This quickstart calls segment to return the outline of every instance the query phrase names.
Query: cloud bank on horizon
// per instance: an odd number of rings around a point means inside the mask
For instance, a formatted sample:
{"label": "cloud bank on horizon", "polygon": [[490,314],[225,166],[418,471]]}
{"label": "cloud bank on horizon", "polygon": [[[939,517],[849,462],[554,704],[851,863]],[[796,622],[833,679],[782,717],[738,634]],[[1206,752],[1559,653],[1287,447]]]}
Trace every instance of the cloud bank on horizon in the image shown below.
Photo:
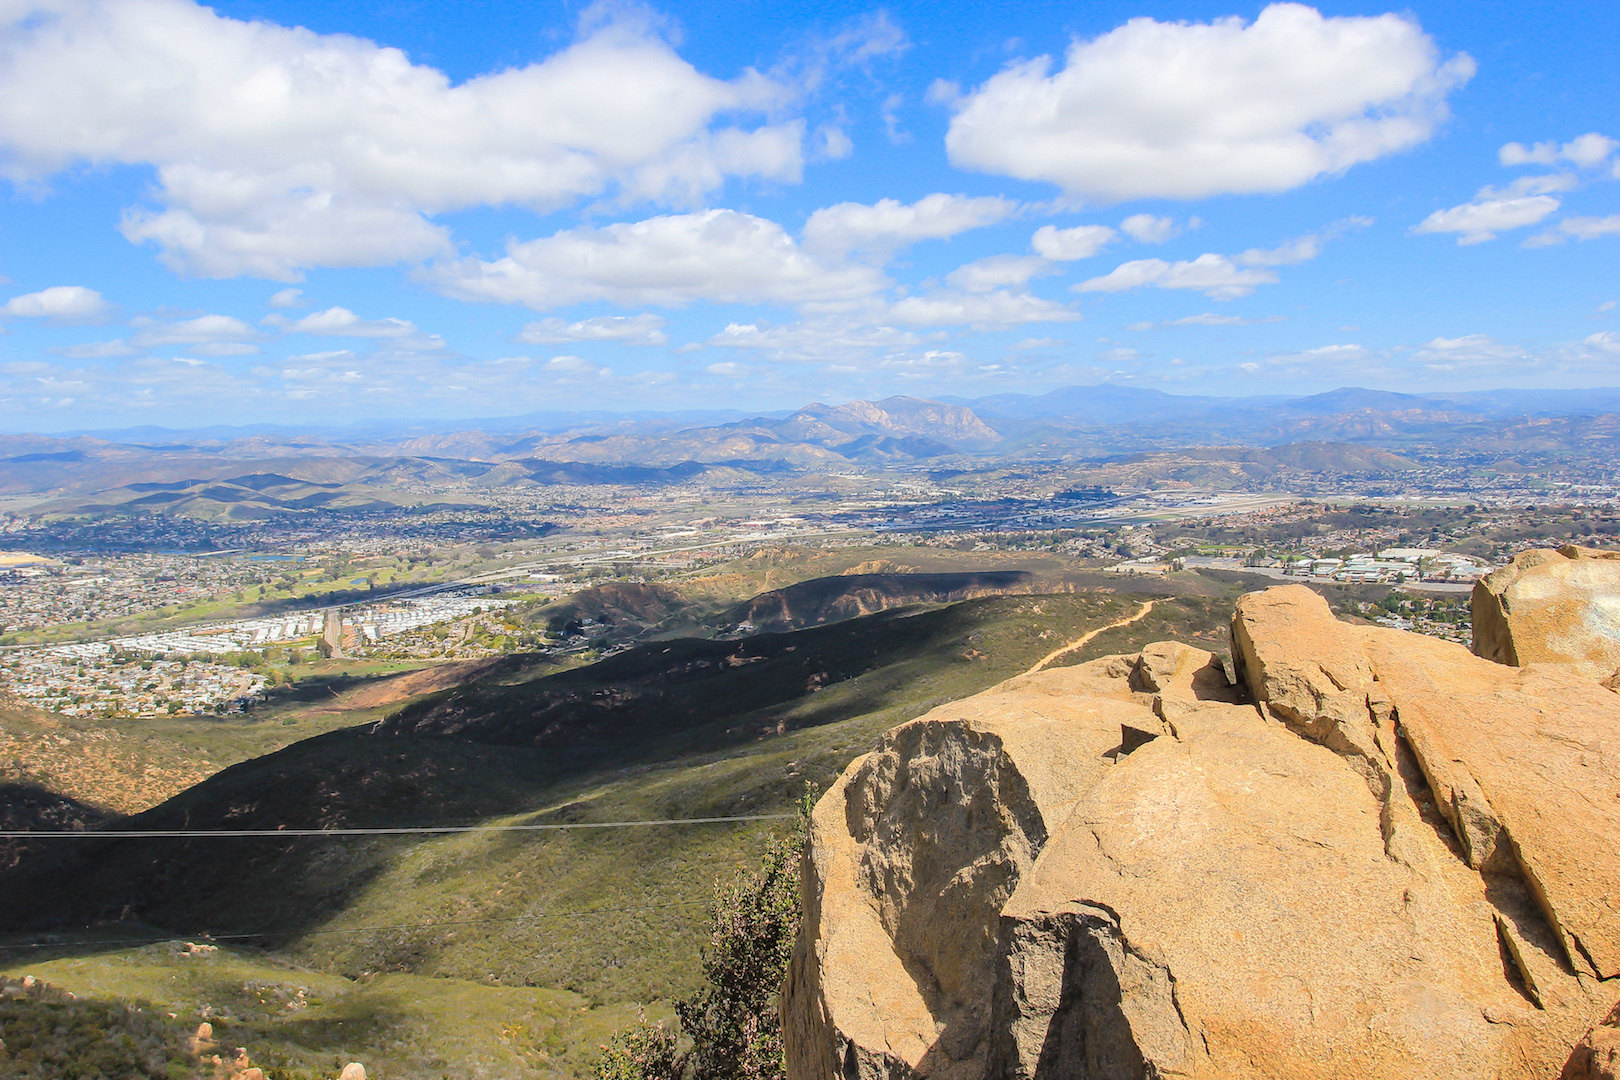
{"label": "cloud bank on horizon", "polygon": [[897,392],[969,395],[1100,381],[1233,393],[1375,381],[1393,387],[1612,383],[1620,170],[1612,70],[1594,44],[1620,15],[1541,16],[1545,54],[1499,48],[1505,27],[1459,1],[1372,15],[1332,15],[1295,2],[1216,16],[1189,2],[1182,16],[1027,11],[964,23],[949,6],[871,9],[824,23],[599,3],[567,26],[516,2],[486,29],[467,19],[399,23],[382,4],[332,9],[315,29],[305,8],[268,0],[241,14],[184,0],[5,0],[0,3],[0,171],[8,191],[0,248],[0,398],[7,430],[185,423],[203,409],[220,421],[504,414],[537,409],[670,406],[769,407]]}

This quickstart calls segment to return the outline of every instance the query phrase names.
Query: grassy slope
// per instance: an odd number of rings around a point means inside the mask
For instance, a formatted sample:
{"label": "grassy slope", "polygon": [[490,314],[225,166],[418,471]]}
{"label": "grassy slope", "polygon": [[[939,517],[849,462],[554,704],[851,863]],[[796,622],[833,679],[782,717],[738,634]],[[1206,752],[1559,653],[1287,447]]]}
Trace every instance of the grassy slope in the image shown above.
{"label": "grassy slope", "polygon": [[569,1077],[581,1074],[611,1032],[635,1022],[636,1010],[629,1006],[591,1007],[583,998],[568,992],[524,987],[495,987],[466,981],[396,974],[358,980],[306,969],[250,951],[223,948],[212,954],[184,955],[177,941],[76,957],[58,956],[29,964],[30,972],[83,998],[129,1002],[192,1026],[206,1015],[227,1058],[236,1046],[246,1047],[253,1062],[278,1077],[319,1077],[328,1080],[348,1061],[361,1060],[372,1076],[436,1078],[449,1074],[461,1080],[507,1080],[513,1076]]}

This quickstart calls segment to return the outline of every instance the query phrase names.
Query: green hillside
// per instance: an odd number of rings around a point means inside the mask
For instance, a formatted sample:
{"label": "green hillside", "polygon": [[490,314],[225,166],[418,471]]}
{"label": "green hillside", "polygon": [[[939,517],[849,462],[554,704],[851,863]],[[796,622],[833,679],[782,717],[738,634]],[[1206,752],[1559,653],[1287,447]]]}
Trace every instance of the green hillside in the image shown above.
{"label": "green hillside", "polygon": [[[942,607],[912,606],[822,627],[743,639],[662,641],[571,671],[512,664],[454,689],[367,711],[365,724],[330,732],[232,767],[113,829],[317,827],[636,820],[787,812],[807,785],[818,791],[893,724],[1017,674],[1063,643],[1136,610],[1138,598],[1095,593],[985,598]],[[36,971],[71,989],[96,983],[117,996],[194,961],[156,947],[73,946],[95,924],[102,939],[235,934],[241,963],[307,968],[355,990],[355,1008],[383,1008],[357,990],[384,978],[433,976],[475,994],[530,987],[575,994],[590,1016],[625,1016],[632,1002],[658,1010],[691,988],[713,880],[752,860],[781,821],[740,824],[417,837],[74,840],[0,875],[0,915],[10,943],[37,943],[43,931],[62,936],[52,950],[3,951],[8,974]],[[1107,632],[1086,649],[1124,650],[1171,635],[1219,647],[1230,610],[1230,596],[1203,577],[1164,584],[1215,594],[1169,597],[1143,623]],[[409,1005],[390,1022],[420,1033],[387,1076],[441,1076],[441,1023],[426,1006]],[[119,984],[113,975],[133,964],[153,969]]]}

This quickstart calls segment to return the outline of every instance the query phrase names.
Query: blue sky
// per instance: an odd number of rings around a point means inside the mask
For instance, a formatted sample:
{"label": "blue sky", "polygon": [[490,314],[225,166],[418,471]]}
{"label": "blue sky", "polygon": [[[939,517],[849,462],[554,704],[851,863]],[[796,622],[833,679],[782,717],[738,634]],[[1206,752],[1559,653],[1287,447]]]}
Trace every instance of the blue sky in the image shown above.
{"label": "blue sky", "polygon": [[1203,393],[1306,393],[1348,384],[1407,390],[1620,385],[1620,72],[1612,62],[1620,5],[1154,3],[558,5],[482,0],[455,4],[0,0],[0,428],[22,430],[511,415],[536,410],[785,407],[898,393],[969,396],[1103,382]]}

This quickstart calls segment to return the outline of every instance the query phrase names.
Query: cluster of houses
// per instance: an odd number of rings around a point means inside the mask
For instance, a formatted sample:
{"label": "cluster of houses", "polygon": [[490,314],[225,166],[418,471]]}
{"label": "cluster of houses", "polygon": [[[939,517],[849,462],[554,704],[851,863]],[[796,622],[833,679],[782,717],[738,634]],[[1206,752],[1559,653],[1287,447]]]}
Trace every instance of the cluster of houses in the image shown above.
{"label": "cluster of houses", "polygon": [[1398,583],[1412,581],[1468,582],[1477,580],[1489,571],[1489,566],[1481,560],[1470,556],[1423,548],[1386,548],[1375,554],[1357,554],[1344,558],[1301,558],[1285,561],[1283,565],[1284,574],[1351,583]]}

